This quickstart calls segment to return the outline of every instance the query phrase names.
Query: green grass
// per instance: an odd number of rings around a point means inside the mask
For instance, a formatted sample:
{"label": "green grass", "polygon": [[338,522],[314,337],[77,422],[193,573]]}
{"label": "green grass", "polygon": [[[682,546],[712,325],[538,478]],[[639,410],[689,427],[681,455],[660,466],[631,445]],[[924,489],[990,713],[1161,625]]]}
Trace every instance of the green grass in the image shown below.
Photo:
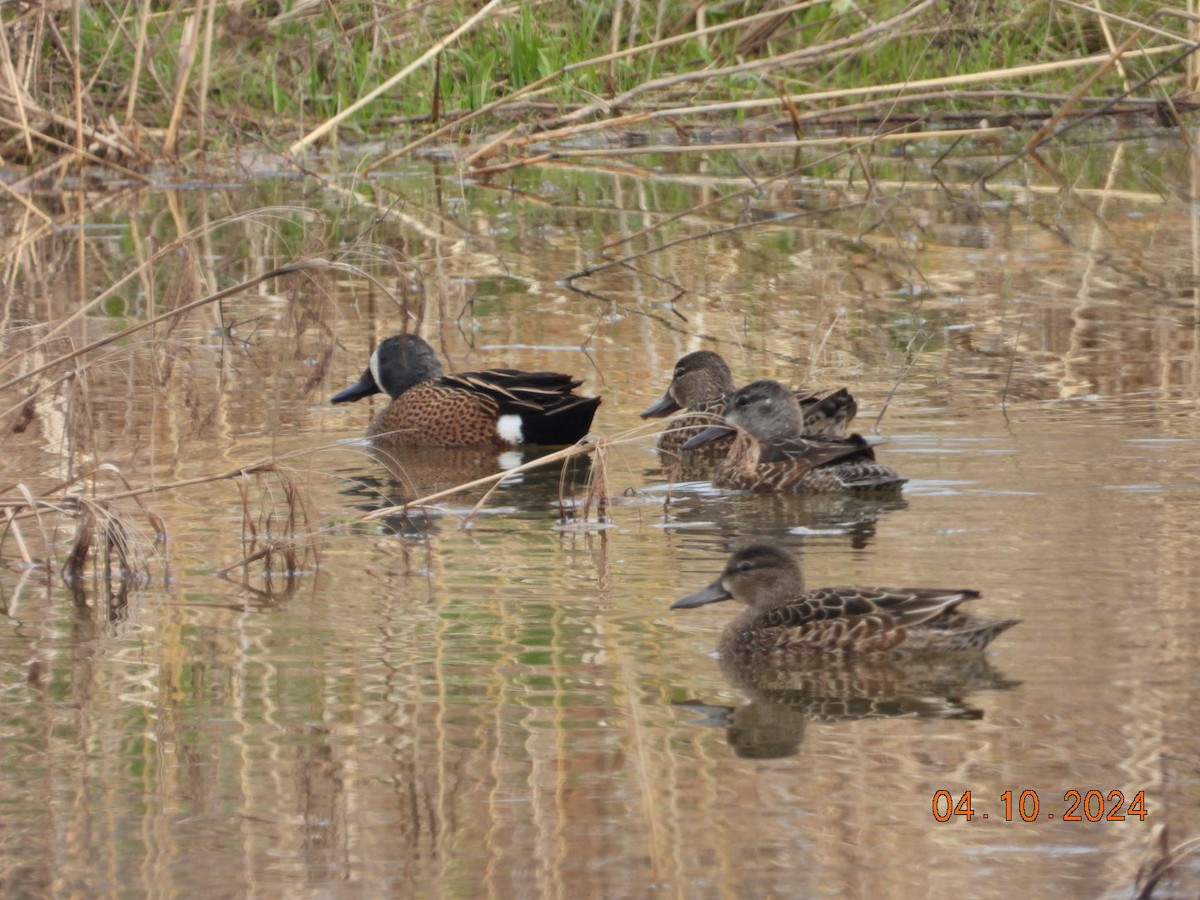
{"label": "green grass", "polygon": [[[184,116],[184,152],[196,149],[199,67],[208,65],[206,140],[214,148],[239,143],[243,130],[283,142],[337,114],[399,70],[479,8],[465,0],[442,0],[404,10],[362,1],[314,5],[306,16],[289,19],[294,0],[218,9],[212,55],[206,61],[198,43]],[[1075,58],[1108,48],[1097,15],[1044,0],[1029,5],[1012,0],[947,0],[874,40],[779,68],[695,81],[637,97],[646,106],[742,99],[985,72],[1029,63]],[[443,120],[474,110],[571,66],[601,57],[611,50],[615,10],[620,9],[619,50],[669,36],[693,3],[621,4],[608,0],[549,0],[505,6],[501,15],[479,24],[442,52],[437,86],[432,63],[342,123],[343,139],[378,135],[418,137],[434,110],[435,90],[439,90]],[[907,8],[898,0],[868,4],[836,0],[793,13],[745,57],[737,56],[750,24],[617,61],[584,66],[554,80],[537,100],[563,110],[612,98],[651,79],[768,58],[849,38]],[[83,4],[81,8],[79,69],[90,86],[84,104],[85,118],[100,128],[113,117],[121,123],[134,79],[139,7]],[[170,119],[186,17],[195,7],[151,7],[134,119],[145,133],[164,128]],[[74,117],[70,10],[50,11],[40,7],[4,19],[5,33],[14,52],[36,16],[47,18],[40,58],[27,89],[41,108]],[[1068,95],[1082,76],[1077,68],[1017,84],[998,80],[997,86]],[[710,28],[762,10],[761,3],[715,4],[705,21]],[[473,124],[473,131],[490,133],[512,124],[513,111]],[[1133,20],[1149,19],[1155,6],[1140,2],[1123,6],[1121,14]],[[1120,76],[1113,71],[1094,87],[1093,94],[1111,96],[1121,88]],[[1149,74],[1158,62],[1130,61],[1126,66],[1132,80]],[[1022,97],[990,103],[988,109],[1021,107]],[[946,97],[944,109],[962,111],[971,103]],[[1128,25],[1109,23],[1118,42],[1130,33]],[[1157,23],[1183,31],[1182,21],[1158,19]],[[36,142],[48,159],[61,151]],[[1165,39],[1146,36],[1147,47]]]}

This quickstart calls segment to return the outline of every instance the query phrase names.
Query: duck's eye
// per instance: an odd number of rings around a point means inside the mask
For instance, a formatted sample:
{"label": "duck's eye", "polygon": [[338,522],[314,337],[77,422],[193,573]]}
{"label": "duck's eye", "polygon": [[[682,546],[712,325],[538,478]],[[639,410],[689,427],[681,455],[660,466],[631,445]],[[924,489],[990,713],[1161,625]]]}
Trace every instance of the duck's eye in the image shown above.
{"label": "duck's eye", "polygon": [[685,369],[681,366],[677,366],[674,371],[674,377],[680,377],[685,374]]}
{"label": "duck's eye", "polygon": [[750,397],[746,395],[738,395],[735,399],[735,406],[740,407],[744,407],[750,403]]}
{"label": "duck's eye", "polygon": [[740,572],[746,572],[751,571],[754,567],[753,563],[747,560],[738,563],[736,570]]}

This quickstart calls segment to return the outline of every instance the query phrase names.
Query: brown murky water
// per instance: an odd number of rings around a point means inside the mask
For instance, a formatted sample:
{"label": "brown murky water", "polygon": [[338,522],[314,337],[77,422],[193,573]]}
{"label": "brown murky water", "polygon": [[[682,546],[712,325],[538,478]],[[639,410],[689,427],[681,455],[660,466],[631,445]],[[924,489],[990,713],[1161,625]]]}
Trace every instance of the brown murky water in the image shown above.
{"label": "brown murky water", "polygon": [[[89,496],[159,484],[160,492],[111,501],[145,560],[137,579],[103,579],[103,556],[73,590],[57,573],[76,532],[70,517],[20,518],[4,533],[0,643],[4,770],[0,882],[11,896],[626,896],[1125,897],[1164,827],[1168,845],[1200,836],[1200,630],[1195,609],[1200,577],[1200,311],[1196,163],[1177,138],[1082,144],[1048,159],[1077,191],[1065,196],[1034,169],[993,196],[966,191],[979,157],[929,180],[925,158],[874,160],[871,185],[831,168],[825,181],[778,181],[753,194],[695,209],[747,185],[727,161],[531,170],[492,185],[467,184],[423,164],[333,193],[293,180],[93,196],[73,228],[44,233],[7,205],[3,381],[83,344],[305,255],[344,260],[361,271],[313,270],[278,279],[101,349],[3,392],[2,499],[14,502],[83,475]],[[663,481],[649,429],[607,448],[608,523],[584,511],[580,469],[565,522],[557,470],[532,471],[419,512],[367,520],[366,513],[512,464],[492,454],[407,453],[393,473],[358,440],[376,406],[331,407],[327,398],[357,377],[374,342],[400,328],[405,312],[455,369],[503,365],[573,371],[604,396],[595,431],[611,438],[641,425],[638,413],[662,392],[676,357],[704,346],[724,353],[740,382],[756,377],[855,390],[862,430],[882,440],[878,455],[912,479],[900,501],[742,496]],[[712,651],[729,608],[668,613],[669,601],[712,580],[730,548],[752,536],[780,540],[803,555],[810,583],[927,583],[978,587],[980,614],[1024,619],[981,659],[837,664],[784,673],[723,671]],[[17,356],[56,323],[184,233],[194,236],[66,328],[50,347]],[[739,224],[745,228],[677,244],[579,282],[591,295],[569,291],[560,280],[596,262]],[[1185,857],[1155,896],[1196,896],[1200,861]],[[238,565],[269,542],[309,530],[310,545]],[[273,471],[183,486],[288,454]],[[975,817],[948,814],[969,790]],[[22,566],[20,544],[54,571]],[[1105,816],[1123,791],[1125,820]],[[1068,822],[1070,790],[1085,799]]]}

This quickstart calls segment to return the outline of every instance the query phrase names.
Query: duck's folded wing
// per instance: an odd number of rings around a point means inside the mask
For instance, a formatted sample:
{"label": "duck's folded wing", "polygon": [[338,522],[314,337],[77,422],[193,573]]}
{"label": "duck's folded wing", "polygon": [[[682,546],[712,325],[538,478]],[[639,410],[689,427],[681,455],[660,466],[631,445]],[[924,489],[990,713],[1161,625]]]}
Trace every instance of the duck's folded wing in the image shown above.
{"label": "duck's folded wing", "polygon": [[875,461],[874,452],[866,440],[859,435],[854,434],[844,438],[797,438],[782,442],[762,445],[759,461],[765,463],[786,461],[807,463],[812,468],[839,462],[862,461]]}
{"label": "duck's folded wing", "polygon": [[463,389],[487,396],[496,401],[503,412],[513,412],[541,410],[546,411],[558,406],[565,400],[575,401],[593,398],[580,398],[572,393],[583,381],[567,374],[547,371],[531,372],[507,369],[492,369],[476,372],[468,372],[445,375],[439,379],[440,383],[448,387]]}

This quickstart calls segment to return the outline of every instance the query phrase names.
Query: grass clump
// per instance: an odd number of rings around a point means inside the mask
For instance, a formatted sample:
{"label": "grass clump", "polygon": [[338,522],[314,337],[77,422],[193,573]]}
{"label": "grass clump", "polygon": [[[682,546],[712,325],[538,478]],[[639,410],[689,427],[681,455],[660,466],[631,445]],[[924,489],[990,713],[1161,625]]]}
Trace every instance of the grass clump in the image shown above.
{"label": "grass clump", "polygon": [[29,6],[3,20],[2,48],[16,76],[0,93],[5,157],[27,165],[47,164],[71,150],[131,166],[242,144],[248,136],[297,151],[319,141],[387,136],[412,141],[433,135],[469,142],[519,123],[537,131],[637,114],[731,124],[793,111],[833,114],[846,98],[886,86],[889,102],[904,105],[910,83],[940,80],[937,95],[920,94],[920,111],[971,111],[981,116],[1030,107],[1032,92],[1065,99],[1080,82],[1085,58],[1120,51],[1121,63],[1089,87],[1088,97],[1187,104],[1195,87],[1195,73],[1187,66],[1189,22],[1141,1],[1117,15],[1071,2],[1019,4],[1012,0],[969,0],[868,3],[804,0],[767,9],[749,2],[644,4],[558,0],[518,4],[493,0],[481,7],[458,0],[438,0],[401,9],[362,2],[219,2],[193,7],[162,7],[143,0],[126,5]]}

